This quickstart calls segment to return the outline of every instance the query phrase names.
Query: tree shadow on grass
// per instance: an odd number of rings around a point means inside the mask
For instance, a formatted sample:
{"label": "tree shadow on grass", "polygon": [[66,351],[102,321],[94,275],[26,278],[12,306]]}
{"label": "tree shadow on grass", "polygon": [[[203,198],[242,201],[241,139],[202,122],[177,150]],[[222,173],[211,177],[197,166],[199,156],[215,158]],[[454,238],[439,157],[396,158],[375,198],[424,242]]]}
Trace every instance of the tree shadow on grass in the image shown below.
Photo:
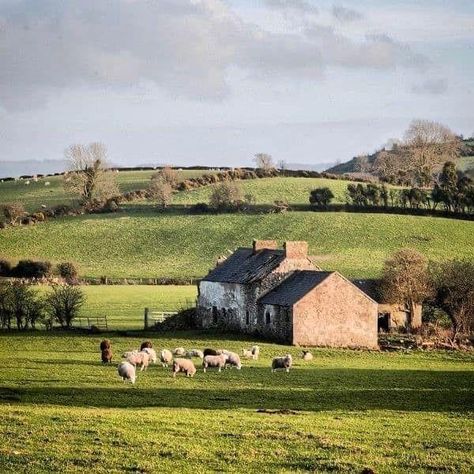
{"label": "tree shadow on grass", "polygon": [[[158,381],[168,386],[155,388],[140,386],[140,375],[135,386],[117,380],[117,387],[59,387],[55,386],[0,388],[0,402],[12,403],[45,404],[82,407],[120,408],[139,408],[152,407],[225,410],[240,408],[249,409],[321,411],[330,410],[360,411],[369,410],[385,410],[427,412],[455,412],[466,413],[474,411],[474,373],[466,371],[405,371],[348,369],[340,370],[318,370],[300,369],[291,373],[269,374],[267,369],[254,369],[252,376],[245,379],[245,371],[241,372],[242,380],[217,379],[227,374],[212,375],[199,372],[194,379],[173,380],[170,376]],[[245,381],[250,386],[245,388],[234,386]],[[216,380],[221,386],[216,388]],[[320,375],[316,379],[314,372]]]}

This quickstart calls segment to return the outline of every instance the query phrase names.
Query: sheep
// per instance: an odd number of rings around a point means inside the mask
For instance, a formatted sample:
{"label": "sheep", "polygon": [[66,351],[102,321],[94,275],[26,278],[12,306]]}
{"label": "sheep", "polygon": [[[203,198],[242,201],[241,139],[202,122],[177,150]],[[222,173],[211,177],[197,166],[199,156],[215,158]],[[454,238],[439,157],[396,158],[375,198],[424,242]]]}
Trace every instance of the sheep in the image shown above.
{"label": "sheep", "polygon": [[195,357],[203,359],[204,355],[202,351],[201,350],[193,349],[187,352],[186,357],[190,358]]}
{"label": "sheep", "polygon": [[137,354],[138,354],[139,351],[137,350],[131,350],[133,351],[128,351],[122,354],[122,357],[125,359],[127,359]]}
{"label": "sheep", "polygon": [[129,380],[130,380],[132,384],[135,384],[136,376],[136,371],[135,366],[128,362],[121,362],[118,367],[118,373],[121,378],[122,378],[122,381]]}
{"label": "sheep", "polygon": [[247,359],[249,359],[253,358],[252,350],[242,349],[242,356]]}
{"label": "sheep", "polygon": [[175,350],[173,352],[174,355],[179,356],[184,356],[186,355],[186,351],[185,350],[183,347],[177,347],[179,348],[175,348]]}
{"label": "sheep", "polygon": [[210,355],[215,356],[220,354],[217,353],[219,352],[215,350],[210,348],[206,348],[205,350],[204,348],[203,355],[205,356]]}
{"label": "sheep", "polygon": [[111,341],[107,339],[105,339],[101,341],[100,346],[100,351],[104,351],[106,349],[110,349],[111,347]]}
{"label": "sheep", "polygon": [[287,373],[288,372],[292,365],[292,356],[289,354],[285,355],[287,356],[281,357],[277,357],[273,359],[271,371],[274,372],[278,369],[285,369]]}
{"label": "sheep", "polygon": [[206,355],[203,360],[202,364],[203,368],[203,370],[205,373],[207,368],[215,368],[217,367],[219,372],[221,372],[221,369],[224,368],[227,361],[228,355],[224,354],[220,354],[222,355]]}
{"label": "sheep", "polygon": [[112,356],[113,356],[111,348],[110,347],[105,349],[101,351],[101,359],[103,363],[111,363],[112,361]]}
{"label": "sheep", "polygon": [[311,361],[313,358],[313,356],[311,352],[307,350],[303,350],[302,353],[302,359],[305,361]]}
{"label": "sheep", "polygon": [[150,359],[151,363],[156,364],[157,361],[157,357],[156,352],[154,349],[147,347],[146,347],[140,352],[144,352],[148,354]]}
{"label": "sheep", "polygon": [[44,184],[46,185],[44,186],[50,186],[50,182],[48,181],[47,180]]}
{"label": "sheep", "polygon": [[173,360],[173,365],[172,369],[173,375],[174,378],[178,372],[185,372],[187,378],[188,377],[192,377],[196,374],[196,369],[194,363],[190,360],[188,359],[178,358]]}
{"label": "sheep", "polygon": [[224,355],[227,355],[226,366],[235,366],[239,371],[242,367],[239,355],[235,353],[231,352],[228,352],[228,353]]}
{"label": "sheep", "polygon": [[168,366],[171,362],[173,358],[171,351],[165,349],[161,351],[160,356],[160,360],[162,364],[163,367],[168,367]]}
{"label": "sheep", "polygon": [[257,360],[259,356],[260,350],[259,346],[255,345],[251,348],[251,350],[253,357],[254,360]]}
{"label": "sheep", "polygon": [[140,350],[141,351],[145,348],[153,348],[153,345],[151,341],[147,340],[148,341],[144,341],[141,343]]}
{"label": "sheep", "polygon": [[126,360],[135,366],[140,366],[142,371],[148,367],[150,358],[149,359],[149,355],[145,352],[137,352],[129,355],[128,359]]}

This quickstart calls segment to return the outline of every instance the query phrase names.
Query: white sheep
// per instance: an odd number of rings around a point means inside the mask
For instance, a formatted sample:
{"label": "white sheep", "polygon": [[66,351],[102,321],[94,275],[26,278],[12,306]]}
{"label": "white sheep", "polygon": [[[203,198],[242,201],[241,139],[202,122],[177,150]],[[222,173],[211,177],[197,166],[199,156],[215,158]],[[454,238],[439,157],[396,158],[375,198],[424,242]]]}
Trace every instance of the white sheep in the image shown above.
{"label": "white sheep", "polygon": [[236,367],[239,371],[242,367],[239,355],[235,353],[231,352],[225,355],[227,355],[226,366]]}
{"label": "white sheep", "polygon": [[207,368],[218,368],[218,371],[221,372],[221,369],[224,368],[228,357],[228,355],[224,354],[214,356],[210,355],[205,356],[202,363],[204,373],[205,371],[206,373]]}
{"label": "white sheep", "polygon": [[142,371],[148,367],[150,358],[148,353],[144,352],[137,352],[129,355],[127,359],[128,362],[135,366],[140,366]]}
{"label": "white sheep", "polygon": [[251,349],[252,355],[254,360],[257,360],[259,356],[260,350],[260,349],[258,345],[254,345]]}
{"label": "white sheep", "polygon": [[313,360],[313,356],[311,352],[307,350],[303,350],[302,353],[302,359],[305,361],[309,361]]}
{"label": "white sheep", "polygon": [[173,357],[172,352],[166,349],[163,349],[160,353],[160,360],[162,364],[163,367],[168,367],[168,366],[172,361]]}
{"label": "white sheep", "polygon": [[175,348],[173,352],[173,355],[178,356],[185,356],[186,354],[186,352],[184,348],[182,347],[177,347],[179,348]]}
{"label": "white sheep", "polygon": [[25,185],[30,185],[30,180],[26,180],[28,181],[25,181]]}
{"label": "white sheep", "polygon": [[122,378],[122,381],[129,380],[130,380],[132,384],[134,384],[136,380],[136,371],[135,366],[128,362],[121,362],[118,367],[118,373],[121,378]]}
{"label": "white sheep", "polygon": [[156,364],[157,360],[157,357],[156,352],[154,349],[146,347],[140,352],[144,352],[148,354],[149,356],[150,361],[154,364]]}
{"label": "white sheep", "polygon": [[191,358],[196,357],[202,359],[203,359],[204,355],[202,351],[201,350],[193,349],[189,351],[188,351],[186,355],[186,357]]}
{"label": "white sheep", "polygon": [[292,365],[292,356],[289,354],[285,355],[287,356],[281,357],[277,357],[273,359],[272,363],[272,367],[271,371],[274,372],[278,369],[285,369],[287,373],[288,372]]}
{"label": "white sheep", "polygon": [[47,180],[44,184],[46,185],[44,186],[50,186],[50,182],[48,181]]}
{"label": "white sheep", "polygon": [[242,349],[242,356],[247,359],[249,359],[253,358],[252,350]]}
{"label": "white sheep", "polygon": [[173,377],[176,377],[177,372],[184,372],[186,375],[186,377],[192,377],[196,374],[196,369],[193,362],[189,359],[178,358],[173,361],[172,373],[173,371]]}

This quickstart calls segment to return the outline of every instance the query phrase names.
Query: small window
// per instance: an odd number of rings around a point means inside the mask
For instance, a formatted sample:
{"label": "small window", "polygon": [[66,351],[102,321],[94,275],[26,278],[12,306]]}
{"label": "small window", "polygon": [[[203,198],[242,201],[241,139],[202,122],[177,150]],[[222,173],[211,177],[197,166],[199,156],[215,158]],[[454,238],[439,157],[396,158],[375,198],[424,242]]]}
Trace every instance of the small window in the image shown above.
{"label": "small window", "polygon": [[213,306],[212,309],[212,315],[213,323],[216,324],[217,324],[218,318],[218,311],[216,306]]}
{"label": "small window", "polygon": [[250,325],[250,315],[249,311],[246,311],[246,325]]}
{"label": "small window", "polygon": [[267,325],[271,323],[271,316],[270,311],[267,310],[265,313],[265,320]]}

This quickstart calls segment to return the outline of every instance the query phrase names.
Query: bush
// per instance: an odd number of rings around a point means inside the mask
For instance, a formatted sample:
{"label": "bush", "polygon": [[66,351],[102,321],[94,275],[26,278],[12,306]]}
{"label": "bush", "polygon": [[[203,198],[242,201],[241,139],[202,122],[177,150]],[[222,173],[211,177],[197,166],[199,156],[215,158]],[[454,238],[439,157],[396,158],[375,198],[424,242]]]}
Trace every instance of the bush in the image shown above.
{"label": "bush", "polygon": [[11,275],[12,270],[12,266],[10,262],[6,260],[0,260],[0,276],[2,276],[7,277]]}
{"label": "bush", "polygon": [[311,191],[310,194],[309,200],[312,205],[318,207],[327,207],[331,202],[334,197],[333,192],[327,187],[320,187],[322,188],[317,188]]}
{"label": "bush", "polygon": [[154,329],[158,331],[168,331],[181,330],[194,329],[196,326],[196,308],[188,308],[180,311],[175,315],[169,317],[162,322],[155,325]]}
{"label": "bush", "polygon": [[235,210],[239,205],[242,200],[242,193],[240,188],[235,182],[229,181],[224,181],[216,185],[215,185],[210,197],[210,206],[217,210]]}
{"label": "bush", "polygon": [[22,204],[18,202],[10,203],[2,206],[2,212],[8,224],[12,225],[16,224],[19,219],[26,213]]}
{"label": "bush", "polygon": [[52,267],[51,263],[47,261],[42,262],[40,261],[25,260],[21,260],[11,271],[12,276],[20,278],[42,278],[50,276]]}
{"label": "bush", "polygon": [[57,265],[57,270],[60,276],[66,280],[70,282],[74,281],[77,279],[78,273],[76,266],[71,262],[64,262]]}
{"label": "bush", "polygon": [[70,328],[73,320],[78,316],[81,307],[85,301],[85,297],[82,291],[79,287],[70,285],[56,285],[53,288],[51,293],[46,298],[46,307],[51,318],[51,319],[57,321],[63,328]]}

